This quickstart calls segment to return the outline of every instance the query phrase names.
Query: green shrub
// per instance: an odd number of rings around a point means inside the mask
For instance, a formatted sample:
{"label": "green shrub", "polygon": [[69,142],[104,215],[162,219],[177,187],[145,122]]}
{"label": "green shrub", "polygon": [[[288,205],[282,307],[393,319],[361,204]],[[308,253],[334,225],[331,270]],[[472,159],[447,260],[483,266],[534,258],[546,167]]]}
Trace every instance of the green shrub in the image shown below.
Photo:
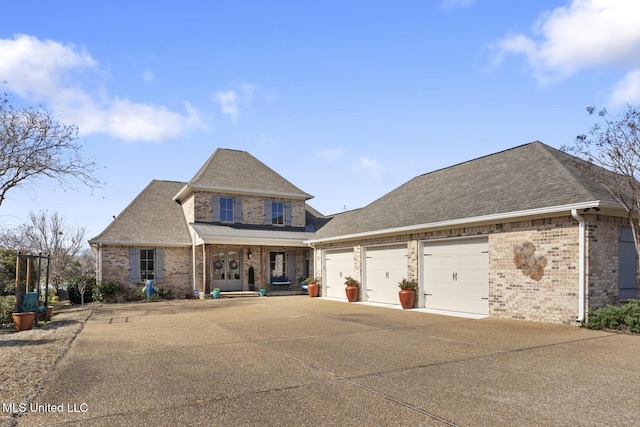
{"label": "green shrub", "polygon": [[595,310],[589,317],[589,321],[584,325],[590,329],[613,329],[626,330],[635,333],[640,333],[640,300],[635,300],[621,306],[606,305],[608,306]]}
{"label": "green shrub", "polygon": [[162,288],[158,288],[158,291],[153,293],[150,299],[147,299],[146,290],[146,285],[141,287],[136,288],[135,293],[137,300],[143,300],[156,301],[168,299],[172,299],[176,298],[172,295],[171,289]]}
{"label": "green shrub", "polygon": [[125,302],[127,299],[125,292],[122,285],[120,281],[112,279],[108,279],[100,282],[94,289],[93,297],[96,301],[109,303],[120,302]]}
{"label": "green shrub", "polygon": [[83,277],[75,278],[71,283],[68,284],[67,288],[69,300],[72,304],[81,304],[81,297],[78,285],[81,283],[86,283],[84,293],[84,303],[86,304],[92,302],[94,293],[95,283],[94,281]]}
{"label": "green shrub", "polygon": [[12,313],[15,308],[15,304],[16,300],[14,295],[10,295],[6,296],[0,296],[0,324],[6,324],[12,322]]}

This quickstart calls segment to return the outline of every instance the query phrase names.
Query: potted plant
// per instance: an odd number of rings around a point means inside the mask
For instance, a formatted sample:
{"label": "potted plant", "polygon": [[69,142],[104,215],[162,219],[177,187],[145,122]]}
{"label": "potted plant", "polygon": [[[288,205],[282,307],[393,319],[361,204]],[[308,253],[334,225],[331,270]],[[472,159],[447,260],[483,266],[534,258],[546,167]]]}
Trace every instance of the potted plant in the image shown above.
{"label": "potted plant", "polygon": [[13,312],[12,315],[15,330],[18,332],[32,329],[34,324],[35,316],[35,312]]}
{"label": "potted plant", "polygon": [[307,282],[309,297],[314,298],[318,296],[318,292],[320,280],[319,278],[312,276],[311,276],[304,280]]}
{"label": "potted plant", "polygon": [[360,282],[349,276],[345,278],[346,294],[349,302],[354,302],[358,300],[358,294]]}
{"label": "potted plant", "polygon": [[219,299],[221,295],[220,294],[220,289],[218,288],[214,288],[212,291],[212,297],[215,299]]}
{"label": "potted plant", "polygon": [[266,296],[266,286],[262,285],[259,288],[259,295],[262,296]]}
{"label": "potted plant", "polygon": [[418,287],[418,281],[411,279],[412,280],[403,279],[399,284],[400,289],[399,294],[400,301],[403,309],[408,309],[413,308],[415,297],[415,291]]}

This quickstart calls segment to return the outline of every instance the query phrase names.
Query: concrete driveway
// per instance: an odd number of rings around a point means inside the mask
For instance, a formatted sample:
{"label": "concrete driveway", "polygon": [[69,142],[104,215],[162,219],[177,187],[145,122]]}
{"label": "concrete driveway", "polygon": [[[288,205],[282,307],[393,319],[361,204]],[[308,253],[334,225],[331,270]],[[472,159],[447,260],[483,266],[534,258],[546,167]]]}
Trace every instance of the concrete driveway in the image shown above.
{"label": "concrete driveway", "polygon": [[43,386],[33,408],[20,417],[19,426],[64,425],[102,426],[141,425],[167,426],[184,425],[223,426],[245,425],[380,426],[541,426],[640,425],[640,337],[591,331],[575,327],[489,319],[473,320],[297,296],[183,301],[102,306],[97,309]]}

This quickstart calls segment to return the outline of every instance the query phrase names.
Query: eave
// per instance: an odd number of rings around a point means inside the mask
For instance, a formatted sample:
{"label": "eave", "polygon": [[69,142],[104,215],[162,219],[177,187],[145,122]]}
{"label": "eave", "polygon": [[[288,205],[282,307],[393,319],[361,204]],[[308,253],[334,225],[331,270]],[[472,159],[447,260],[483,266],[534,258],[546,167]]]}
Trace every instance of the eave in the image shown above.
{"label": "eave", "polygon": [[586,202],[527,210],[471,217],[437,222],[376,230],[328,237],[308,240],[303,243],[307,244],[328,243],[334,242],[347,241],[406,234],[465,226],[477,226],[499,222],[512,221],[527,219],[532,219],[565,215],[571,215],[571,209],[581,210],[597,208],[600,209],[604,208],[620,210],[619,206],[604,205],[598,200]]}

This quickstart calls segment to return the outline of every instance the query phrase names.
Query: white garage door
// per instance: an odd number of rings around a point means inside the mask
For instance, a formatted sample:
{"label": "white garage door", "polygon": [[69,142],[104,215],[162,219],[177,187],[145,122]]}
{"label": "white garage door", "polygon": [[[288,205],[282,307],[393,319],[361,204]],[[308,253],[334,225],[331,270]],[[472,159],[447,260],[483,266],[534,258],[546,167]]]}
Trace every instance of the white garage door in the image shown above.
{"label": "white garage door", "polygon": [[326,251],[325,256],[325,265],[326,271],[325,282],[326,296],[336,298],[346,299],[345,287],[344,283],[347,276],[354,276],[354,255],[353,250],[343,250],[339,251],[335,250],[333,251]]}
{"label": "white garage door", "polygon": [[405,244],[401,246],[385,247],[374,247],[366,249],[365,286],[367,301],[392,304],[399,304],[399,289],[398,284],[403,278],[407,278],[407,248]]}
{"label": "white garage door", "polygon": [[475,238],[441,242],[425,243],[423,249],[423,274],[425,286],[425,308],[453,311],[475,314],[488,315],[488,238]]}

